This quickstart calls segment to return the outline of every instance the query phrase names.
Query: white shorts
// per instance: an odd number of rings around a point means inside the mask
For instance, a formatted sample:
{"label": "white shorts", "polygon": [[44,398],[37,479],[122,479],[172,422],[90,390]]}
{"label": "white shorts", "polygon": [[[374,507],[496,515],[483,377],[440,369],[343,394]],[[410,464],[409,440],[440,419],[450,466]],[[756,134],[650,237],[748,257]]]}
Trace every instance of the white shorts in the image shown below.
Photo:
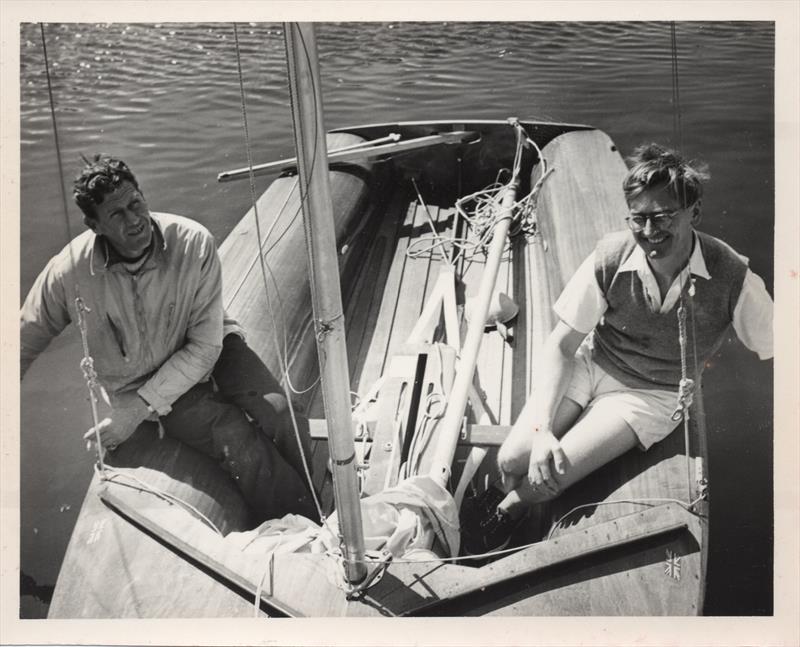
{"label": "white shorts", "polygon": [[592,336],[588,335],[575,354],[572,378],[565,395],[584,409],[599,406],[620,415],[636,434],[642,449],[647,449],[653,444],[665,438],[679,424],[671,419],[677,404],[677,391],[630,388],[605,372],[602,368],[591,360]]}

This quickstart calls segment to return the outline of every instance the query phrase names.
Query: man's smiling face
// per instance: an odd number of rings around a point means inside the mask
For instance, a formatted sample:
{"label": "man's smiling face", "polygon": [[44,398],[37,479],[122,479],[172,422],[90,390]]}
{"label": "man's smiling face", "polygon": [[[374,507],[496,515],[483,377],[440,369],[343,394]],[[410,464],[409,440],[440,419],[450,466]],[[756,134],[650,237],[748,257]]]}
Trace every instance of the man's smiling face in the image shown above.
{"label": "man's smiling face", "polygon": [[86,222],[95,233],[105,236],[108,241],[121,256],[127,259],[137,259],[149,248],[153,233],[149,209],[142,195],[131,182],[124,180],[113,192],[106,195],[102,203],[95,207],[97,217]]}
{"label": "man's smiling face", "polygon": [[[642,228],[632,227],[635,240],[645,253],[648,259],[662,263],[681,263],[688,259],[692,248],[692,236],[693,224],[698,220],[693,212],[695,205],[683,206],[679,200],[668,191],[666,186],[646,189],[628,201],[631,217],[647,217]],[[656,225],[652,216],[667,214],[673,215],[669,224]]]}

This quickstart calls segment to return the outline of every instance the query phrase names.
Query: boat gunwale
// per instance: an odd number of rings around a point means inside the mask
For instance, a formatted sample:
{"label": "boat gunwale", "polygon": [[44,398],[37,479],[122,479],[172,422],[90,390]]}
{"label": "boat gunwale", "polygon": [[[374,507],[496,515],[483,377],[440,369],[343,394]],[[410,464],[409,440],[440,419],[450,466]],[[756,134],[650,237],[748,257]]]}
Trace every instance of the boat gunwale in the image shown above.
{"label": "boat gunwale", "polygon": [[[333,128],[326,132],[331,133],[355,132],[361,130],[390,128],[394,126],[401,127],[414,127],[442,125],[478,125],[483,124],[487,126],[511,126],[510,120],[517,118],[510,117],[505,119],[454,119],[384,122],[364,124]],[[588,124],[542,121],[525,118],[519,118],[519,123],[523,125],[555,127],[573,130],[601,130],[595,126]]]}

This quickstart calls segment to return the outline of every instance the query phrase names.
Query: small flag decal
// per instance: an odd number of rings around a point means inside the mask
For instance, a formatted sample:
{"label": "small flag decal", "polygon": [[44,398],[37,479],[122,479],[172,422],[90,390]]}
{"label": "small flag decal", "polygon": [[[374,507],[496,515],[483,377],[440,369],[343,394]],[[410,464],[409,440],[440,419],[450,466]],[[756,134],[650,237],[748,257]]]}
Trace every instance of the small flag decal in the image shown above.
{"label": "small flag decal", "polygon": [[664,573],[673,579],[680,580],[681,564],[681,557],[676,553],[668,549],[666,551],[666,559]]}

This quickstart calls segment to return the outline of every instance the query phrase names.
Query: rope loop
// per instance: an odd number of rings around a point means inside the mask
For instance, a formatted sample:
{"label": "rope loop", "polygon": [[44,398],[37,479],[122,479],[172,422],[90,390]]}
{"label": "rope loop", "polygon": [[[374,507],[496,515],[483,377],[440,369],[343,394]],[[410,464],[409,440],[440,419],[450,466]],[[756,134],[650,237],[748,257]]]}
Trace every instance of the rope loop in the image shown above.
{"label": "rope loop", "polygon": [[[540,147],[532,140],[517,119],[511,118],[507,121],[515,129],[517,136],[515,155],[512,169],[502,168],[498,172],[494,183],[481,190],[458,199],[454,205],[458,213],[468,224],[474,237],[478,239],[473,249],[485,252],[492,239],[494,228],[501,222],[510,218],[513,222],[509,232],[509,237],[521,235],[534,236],[538,234],[538,220],[537,215],[538,197],[545,180],[554,169],[549,168]],[[502,207],[504,196],[509,189],[518,183],[522,165],[522,151],[527,146],[533,147],[536,151],[542,167],[541,175],[528,194],[511,205],[510,211],[506,212]],[[510,177],[507,181],[501,181],[504,176]]]}
{"label": "rope loop", "polygon": [[316,334],[317,340],[321,343],[325,337],[334,331],[334,323],[343,318],[343,313],[340,313],[328,320],[318,319],[316,321]]}
{"label": "rope loop", "polygon": [[695,380],[688,378],[682,378],[679,384],[678,401],[676,408],[671,417],[674,422],[679,422],[684,419],[689,420],[689,410],[693,403],[693,399],[695,388]]}

